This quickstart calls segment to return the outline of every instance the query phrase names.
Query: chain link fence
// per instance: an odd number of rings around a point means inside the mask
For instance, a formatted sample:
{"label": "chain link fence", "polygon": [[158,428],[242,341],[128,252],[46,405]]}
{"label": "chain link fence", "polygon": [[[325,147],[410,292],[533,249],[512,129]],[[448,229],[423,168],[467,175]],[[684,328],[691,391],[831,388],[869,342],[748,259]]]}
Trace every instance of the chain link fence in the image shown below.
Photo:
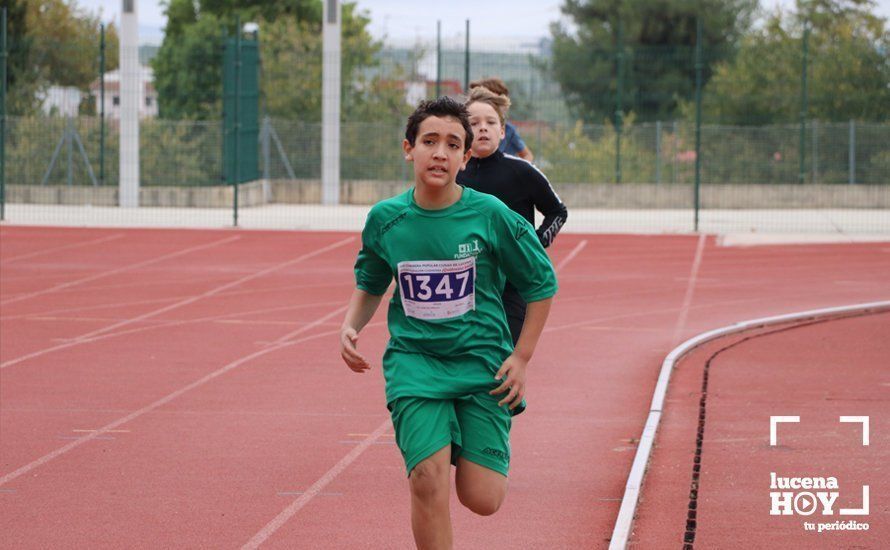
{"label": "chain link fence", "polygon": [[[767,218],[770,210],[844,210],[859,231],[890,231],[885,213],[890,207],[890,123],[883,121],[824,121],[788,112],[785,122],[769,124],[726,123],[716,110],[696,117],[696,110],[708,105],[712,60],[727,58],[726,52],[676,48],[634,48],[620,43],[611,49],[587,52],[596,74],[561,75],[567,61],[556,62],[550,40],[505,47],[458,34],[401,45],[380,45],[363,59],[344,58],[343,120],[340,133],[341,203],[368,205],[410,185],[411,169],[403,161],[400,146],[406,116],[418,100],[440,94],[461,95],[469,80],[498,75],[510,87],[513,104],[509,115],[535,156],[535,164],[546,174],[571,209],[626,210],[628,228],[653,226],[643,219],[658,210],[755,210]],[[14,79],[6,100],[4,156],[6,202],[10,204],[72,204],[115,205],[118,181],[120,84],[116,54],[96,43],[92,52],[45,37],[43,43],[26,45],[41,55],[79,55],[91,78],[46,74],[26,86],[21,75]],[[227,28],[215,30],[220,42],[184,50],[187,70],[176,73],[181,87],[196,90],[197,97],[170,97],[170,59],[157,56],[157,48],[141,47],[140,133],[139,137],[141,206],[231,208],[232,192],[225,179],[222,89],[222,47]],[[243,208],[320,202],[321,154],[320,94],[321,53],[317,43],[293,41],[294,31],[279,25],[259,34],[259,138],[255,140],[258,180],[239,183],[245,191]],[[663,230],[693,230],[691,214],[687,226],[670,225]],[[24,44],[9,44],[9,59]],[[764,225],[783,229],[782,219]],[[693,187],[701,186],[697,205]]]}

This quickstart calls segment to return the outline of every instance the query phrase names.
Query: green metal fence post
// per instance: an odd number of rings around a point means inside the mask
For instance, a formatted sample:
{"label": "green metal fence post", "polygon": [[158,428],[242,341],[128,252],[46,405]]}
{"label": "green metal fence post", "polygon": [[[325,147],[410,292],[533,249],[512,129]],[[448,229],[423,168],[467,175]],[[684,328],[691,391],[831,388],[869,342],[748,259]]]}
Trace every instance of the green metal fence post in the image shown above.
{"label": "green metal fence post", "polygon": [[100,185],[105,185],[105,79],[105,58],[106,54],[105,25],[101,23],[100,28],[100,47],[99,70],[100,104],[99,116],[100,130],[99,159],[99,181]]}
{"label": "green metal fence post", "polygon": [[442,62],[441,55],[441,20],[437,20],[437,35],[436,58],[436,74],[435,97],[438,98],[441,94],[441,66]]}
{"label": "green metal fence post", "polygon": [[812,151],[811,155],[812,159],[812,183],[818,183],[818,133],[817,120],[811,121],[812,143]]}
{"label": "green metal fence post", "polygon": [[623,29],[623,24],[620,19],[617,27],[616,52],[617,74],[615,124],[616,142],[616,153],[615,182],[620,184],[622,179],[621,170],[621,137],[623,122],[623,96],[624,62]]}
{"label": "green metal fence post", "polygon": [[235,95],[234,99],[233,118],[234,122],[233,126],[234,130],[234,152],[233,211],[233,226],[238,227],[239,187],[240,174],[239,165],[239,143],[240,131],[239,108],[241,87],[240,82],[241,60],[241,31],[240,14],[236,18],[234,78]]}
{"label": "green metal fence post", "polygon": [[855,123],[854,119],[849,119],[849,150],[848,154],[849,172],[848,184],[855,184],[856,178],[856,144],[855,146],[856,136]]}
{"label": "green metal fence post", "polygon": [[679,131],[678,122],[675,118],[672,122],[672,138],[673,140],[671,170],[671,184],[676,184],[678,180],[677,175],[678,171],[678,167],[679,137]]}
{"label": "green metal fence post", "polygon": [[466,19],[465,43],[464,78],[464,89],[465,91],[469,90],[470,78],[470,19]]}
{"label": "green metal fence post", "polygon": [[661,184],[662,159],[662,145],[661,140],[662,128],[662,124],[660,120],[657,120],[655,125],[656,167],[656,184]]}
{"label": "green metal fence post", "polygon": [[263,160],[263,178],[268,186],[271,178],[271,170],[270,166],[271,160],[271,125],[269,115],[264,116],[260,133],[260,137]]}
{"label": "green metal fence post", "polygon": [[67,186],[71,187],[73,184],[73,120],[70,116],[66,116],[66,127],[64,139],[66,146],[66,155],[67,159],[66,170],[66,176]]}
{"label": "green metal fence post", "polygon": [[703,65],[702,54],[702,24],[700,16],[696,20],[695,76],[696,81],[695,96],[696,107],[695,152],[695,172],[694,195],[694,232],[699,230],[700,193],[701,179],[701,122],[702,76]]}
{"label": "green metal fence post", "polygon": [[6,123],[6,98],[7,76],[7,61],[8,57],[7,46],[7,9],[4,5],[2,9],[2,19],[0,19],[0,221],[5,220],[5,145]]}
{"label": "green metal fence post", "polygon": [[808,109],[808,94],[807,71],[808,49],[809,36],[810,32],[809,24],[806,22],[802,39],[802,57],[801,80],[800,130],[799,143],[799,160],[798,183],[803,184],[805,181],[805,145],[806,117]]}

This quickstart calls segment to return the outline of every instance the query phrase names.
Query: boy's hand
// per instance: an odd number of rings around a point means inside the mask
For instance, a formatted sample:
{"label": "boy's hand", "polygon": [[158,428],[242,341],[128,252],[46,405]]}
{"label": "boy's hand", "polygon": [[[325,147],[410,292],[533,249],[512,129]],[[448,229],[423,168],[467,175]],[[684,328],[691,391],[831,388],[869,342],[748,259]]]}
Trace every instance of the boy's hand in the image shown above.
{"label": "boy's hand", "polygon": [[498,402],[498,406],[508,403],[511,411],[521,404],[525,391],[527,361],[513,354],[511,354],[504,362],[494,378],[498,380],[504,379],[503,383],[495,389],[490,392],[490,395],[498,395],[507,392],[506,396]]}
{"label": "boy's hand", "polygon": [[355,372],[362,373],[370,369],[370,366],[364,356],[359,353],[356,348],[356,344],[358,339],[358,335],[354,328],[348,327],[342,327],[340,334],[340,340],[341,356],[349,368]]}

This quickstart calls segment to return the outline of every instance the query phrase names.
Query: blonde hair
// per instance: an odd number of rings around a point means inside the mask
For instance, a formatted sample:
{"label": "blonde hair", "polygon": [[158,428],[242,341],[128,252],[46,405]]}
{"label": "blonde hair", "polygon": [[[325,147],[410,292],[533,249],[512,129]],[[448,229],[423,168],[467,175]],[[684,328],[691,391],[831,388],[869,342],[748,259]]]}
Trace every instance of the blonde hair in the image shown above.
{"label": "blonde hair", "polygon": [[487,88],[496,94],[501,95],[509,96],[509,91],[506,85],[502,79],[495,77],[489,77],[479,80],[472,81],[469,86],[470,90],[479,87]]}
{"label": "blonde hair", "polygon": [[469,96],[464,105],[468,107],[472,104],[478,102],[490,105],[498,115],[502,127],[505,123],[505,119],[506,113],[509,108],[511,103],[509,97],[497,94],[485,87],[480,86],[471,89]]}

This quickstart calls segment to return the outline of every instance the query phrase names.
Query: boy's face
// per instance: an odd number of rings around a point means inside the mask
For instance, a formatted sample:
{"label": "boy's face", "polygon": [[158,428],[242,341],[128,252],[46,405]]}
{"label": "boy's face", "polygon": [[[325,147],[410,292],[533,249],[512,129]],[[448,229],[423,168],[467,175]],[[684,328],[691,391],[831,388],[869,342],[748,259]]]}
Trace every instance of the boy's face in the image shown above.
{"label": "boy's face", "polygon": [[473,130],[474,138],[471,149],[473,155],[479,158],[486,158],[497,150],[500,141],[504,138],[505,132],[497,111],[487,103],[477,101],[468,106],[470,124]]}
{"label": "boy's face", "polygon": [[459,120],[450,117],[429,116],[419,126],[414,146],[404,139],[403,146],[406,160],[414,162],[415,182],[417,186],[423,185],[435,188],[442,188],[454,183],[457,174],[465,165],[471,155],[470,151],[464,152],[465,131]]}

